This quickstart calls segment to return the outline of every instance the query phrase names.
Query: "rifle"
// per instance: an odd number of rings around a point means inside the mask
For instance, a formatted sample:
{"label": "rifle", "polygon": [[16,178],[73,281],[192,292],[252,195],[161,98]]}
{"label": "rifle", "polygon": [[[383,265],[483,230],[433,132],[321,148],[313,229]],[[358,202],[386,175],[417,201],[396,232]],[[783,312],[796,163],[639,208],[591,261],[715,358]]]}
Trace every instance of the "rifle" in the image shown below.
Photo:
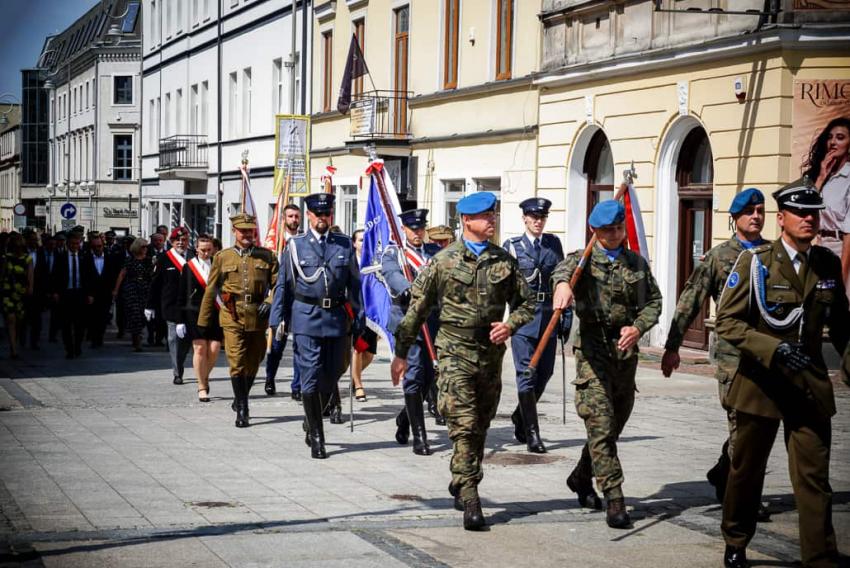
{"label": "rifle", "polygon": [[[528,367],[524,372],[526,377],[531,377],[535,375],[537,367],[551,336],[558,324],[559,320],[563,313],[563,309],[555,309],[539,341]],[[574,289],[583,272],[588,261],[597,242],[597,235],[595,231],[583,252],[576,268],[571,277],[569,283],[570,288]],[[630,169],[624,170],[624,179],[613,199],[619,201],[623,196],[633,181],[637,176],[634,169],[633,163]]]}

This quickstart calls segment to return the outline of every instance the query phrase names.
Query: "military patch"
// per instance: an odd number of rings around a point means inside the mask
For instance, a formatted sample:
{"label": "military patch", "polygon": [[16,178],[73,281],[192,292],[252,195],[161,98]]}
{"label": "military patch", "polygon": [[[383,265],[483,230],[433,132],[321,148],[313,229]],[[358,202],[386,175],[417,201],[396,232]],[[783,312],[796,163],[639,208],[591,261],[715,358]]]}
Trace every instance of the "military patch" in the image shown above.
{"label": "military patch", "polygon": [[739,283],[740,277],[738,273],[736,272],[732,272],[729,277],[727,283],[728,288],[734,288]]}
{"label": "military patch", "polygon": [[828,290],[836,288],[836,280],[832,279],[825,279],[819,281],[816,285],[816,289],[823,290]]}

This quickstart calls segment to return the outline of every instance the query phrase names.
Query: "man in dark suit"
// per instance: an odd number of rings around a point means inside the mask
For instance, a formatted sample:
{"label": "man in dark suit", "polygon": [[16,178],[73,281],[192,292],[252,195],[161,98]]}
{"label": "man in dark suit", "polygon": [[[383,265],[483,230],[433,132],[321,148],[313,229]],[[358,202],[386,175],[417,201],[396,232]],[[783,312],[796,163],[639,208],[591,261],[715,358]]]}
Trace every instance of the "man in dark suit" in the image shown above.
{"label": "man in dark suit", "polygon": [[[46,270],[41,274],[45,301],[49,314],[48,338],[51,343],[56,342],[61,325],[57,304],[53,301],[52,294],[52,278],[59,252],[57,249],[58,242],[54,235],[45,234],[42,239],[44,257],[45,259],[44,267]],[[35,276],[36,279],[35,286],[36,291],[39,286],[39,273],[36,269]]]}
{"label": "man in dark suit", "polygon": [[54,263],[54,273],[51,281],[53,288],[53,298],[57,305],[61,323],[63,341],[66,353],[66,358],[70,359],[81,355],[81,348],[86,326],[86,289],[82,267],[83,264],[80,251],[81,237],[78,233],[72,233],[68,236],[66,244],[67,251],[57,257]]}
{"label": "man in dark suit", "polygon": [[117,275],[113,259],[106,254],[103,237],[98,235],[91,238],[89,242],[89,251],[83,258],[83,280],[86,286],[87,302],[89,306],[88,333],[92,348],[98,348],[102,346],[106,327],[110,318],[110,311],[112,304],[112,291]]}
{"label": "man in dark suit", "polygon": [[[28,328],[29,342],[32,349],[39,349],[39,344],[42,328],[42,316],[47,300],[47,288],[45,288],[49,281],[46,262],[43,249],[39,245],[39,235],[34,231],[29,231],[24,234],[27,249],[27,253],[30,257],[34,275],[33,294],[25,299],[25,312],[24,327]],[[22,333],[21,342],[25,341],[26,333]]]}

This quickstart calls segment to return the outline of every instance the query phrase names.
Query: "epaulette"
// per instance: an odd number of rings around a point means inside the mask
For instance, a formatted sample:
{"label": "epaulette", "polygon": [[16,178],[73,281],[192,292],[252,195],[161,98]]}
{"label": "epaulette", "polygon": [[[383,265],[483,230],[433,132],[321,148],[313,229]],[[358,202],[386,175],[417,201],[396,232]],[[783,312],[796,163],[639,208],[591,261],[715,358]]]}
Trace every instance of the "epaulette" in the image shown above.
{"label": "epaulette", "polygon": [[760,245],[747,249],[754,254],[761,254],[769,251],[772,247],[772,243],[767,243]]}

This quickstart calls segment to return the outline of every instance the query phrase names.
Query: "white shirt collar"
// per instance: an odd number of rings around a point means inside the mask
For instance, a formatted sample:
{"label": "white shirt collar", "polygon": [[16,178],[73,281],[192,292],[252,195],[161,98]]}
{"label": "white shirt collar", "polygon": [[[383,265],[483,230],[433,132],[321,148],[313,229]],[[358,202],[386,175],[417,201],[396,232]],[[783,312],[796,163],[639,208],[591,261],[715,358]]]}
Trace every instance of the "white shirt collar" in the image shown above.
{"label": "white shirt collar", "polygon": [[801,254],[808,259],[808,255],[811,248],[806,251],[802,253],[788,244],[786,240],[780,236],[780,240],[787,253],[789,258],[794,264],[796,269],[800,259],[797,258],[799,254]]}
{"label": "white shirt collar", "polygon": [[327,243],[327,238],[329,234],[329,231],[325,232],[324,235],[321,234],[311,227],[310,230],[311,233],[318,243],[319,242],[320,242],[322,236],[325,236],[325,240]]}
{"label": "white shirt collar", "polygon": [[526,230],[525,234],[530,243],[534,244],[535,239],[538,239],[542,244],[542,233],[540,237],[536,237],[529,232],[527,231]]}

